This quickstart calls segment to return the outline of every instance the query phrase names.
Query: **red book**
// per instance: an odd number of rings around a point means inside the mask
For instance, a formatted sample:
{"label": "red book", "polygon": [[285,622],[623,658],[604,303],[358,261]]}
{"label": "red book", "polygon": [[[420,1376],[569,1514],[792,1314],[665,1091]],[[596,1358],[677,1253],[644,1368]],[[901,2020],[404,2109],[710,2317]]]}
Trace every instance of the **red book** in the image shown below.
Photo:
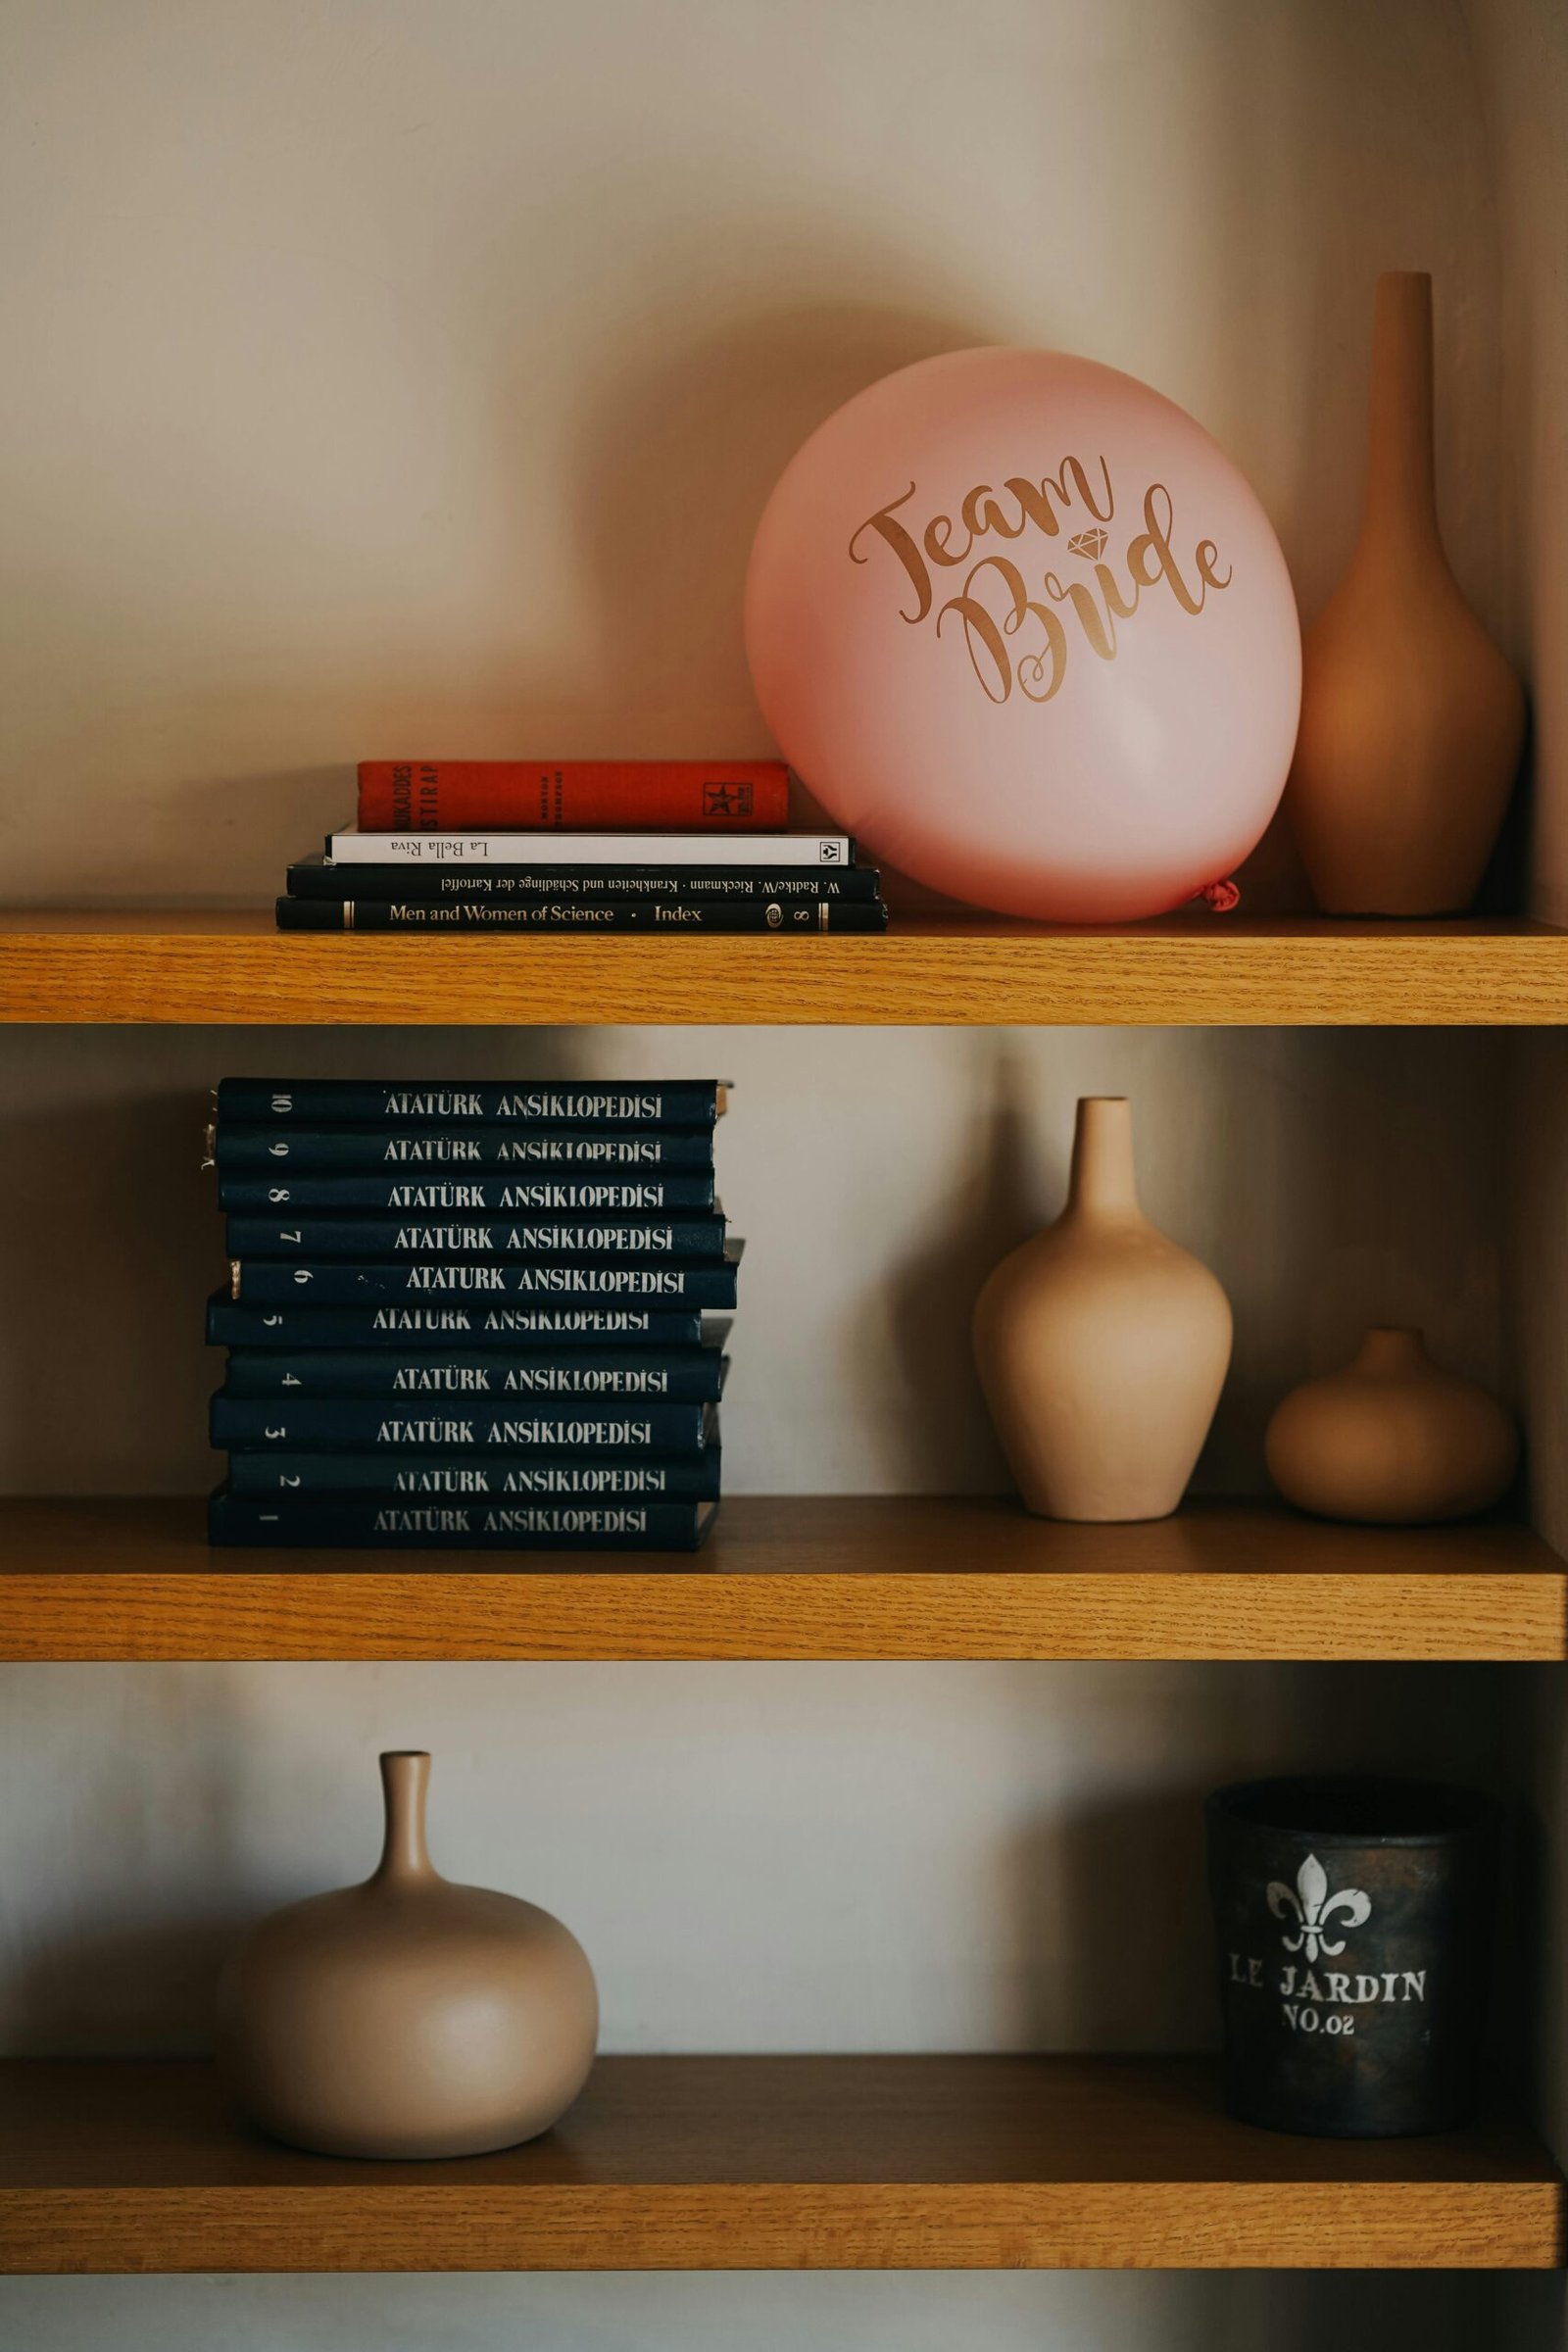
{"label": "red book", "polygon": [[365,831],[569,830],[670,830],[784,829],[788,821],[788,770],[782,761],[679,760],[541,762],[537,761],[364,761],[358,767],[358,824]]}

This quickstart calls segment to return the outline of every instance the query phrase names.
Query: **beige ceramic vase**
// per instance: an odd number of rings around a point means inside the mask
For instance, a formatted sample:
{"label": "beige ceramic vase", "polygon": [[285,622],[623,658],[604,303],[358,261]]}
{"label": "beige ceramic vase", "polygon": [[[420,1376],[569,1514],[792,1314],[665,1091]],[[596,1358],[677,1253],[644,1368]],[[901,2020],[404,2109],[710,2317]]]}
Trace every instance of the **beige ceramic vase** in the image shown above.
{"label": "beige ceramic vase", "polygon": [[1315,1515],[1359,1522],[1414,1524],[1461,1518],[1485,1509],[1507,1490],[1518,1461],[1518,1436],[1511,1416],[1477,1385],[1442,1370],[1427,1355],[1419,1330],[1374,1327],[1349,1366],[1298,1388],[1279,1404],[1266,1433],[1266,1461],[1273,1480],[1287,1499]]}
{"label": "beige ceramic vase", "polygon": [[1067,1204],[1057,1221],[996,1267],[975,1304],[974,1345],[982,1384],[1009,1465],[1030,1511],[1072,1521],[1132,1521],[1165,1517],[1181,1500],[1213,1417],[1232,1350],[1232,1318],[1226,1296],[1212,1273],[1151,1225],[1140,1210],[1135,1182],[1130,1105],[1123,1098],[1080,1102]]}
{"label": "beige ceramic vase", "polygon": [[1437,519],[1433,437],[1432,289],[1427,273],[1389,273],[1378,280],[1374,320],[1367,488],[1360,533],[1345,579],[1303,641],[1303,687],[1298,748],[1284,805],[1319,907],[1330,913],[1411,916],[1463,911],[1475,897],[1510,797],[1524,735],[1524,697],[1518,677],[1465,602],[1446,561]]}
{"label": "beige ceramic vase", "polygon": [[239,2101],[268,2132],[295,2145],[345,2157],[428,2158],[479,2153],[526,2140],[549,2129],[577,2095],[593,2062],[598,2027],[597,1992],[589,1962],[568,1931],[546,1911],[503,1893],[449,1884],[432,1869],[424,1841],[424,1804],[430,1758],[420,1752],[381,1756],[387,1826],[381,1863],[368,1882],[293,1904],[268,1918],[250,1935],[229,1965],[220,1990],[220,2056]]}

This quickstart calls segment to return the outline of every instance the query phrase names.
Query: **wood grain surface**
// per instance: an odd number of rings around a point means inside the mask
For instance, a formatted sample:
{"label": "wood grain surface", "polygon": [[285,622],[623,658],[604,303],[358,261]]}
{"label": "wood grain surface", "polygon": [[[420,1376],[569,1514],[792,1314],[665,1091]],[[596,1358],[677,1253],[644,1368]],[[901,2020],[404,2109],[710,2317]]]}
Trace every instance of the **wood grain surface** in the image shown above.
{"label": "wood grain surface", "polygon": [[804,938],[386,938],[276,933],[269,913],[14,911],[0,913],[0,1019],[24,1023],[459,1024],[842,1024],[1552,1025],[1568,1021],[1568,933],[1527,922],[1357,922],[1184,916],[1119,929],[1055,929],[998,918],[899,916],[886,936]]}
{"label": "wood grain surface", "polygon": [[0,2269],[16,2272],[1279,2267],[1546,2268],[1562,2260],[1563,2181],[1545,2152],[1521,2129],[1496,2120],[1446,2137],[1360,2143],[1294,2138],[1239,2127],[1220,2114],[1208,2063],[1181,2058],[858,2057],[605,2058],[578,2106],[543,2140],[493,2156],[446,2163],[364,2164],[313,2157],[263,2140],[231,2114],[211,2068],[200,2062],[10,2061],[0,2067]]}
{"label": "wood grain surface", "polygon": [[775,1659],[1089,1658],[1561,1659],[1568,1652],[1565,1567],[1528,1529],[1506,1523],[1397,1531],[1337,1527],[1259,1504],[1198,1504],[1165,1521],[1119,1527],[1066,1526],[1036,1520],[1001,1497],[730,1497],[705,1551],[693,1555],[519,1553],[502,1567],[495,1554],[209,1550],[198,1500],[79,1500],[0,1502],[0,1658],[24,1659],[771,1658]]}

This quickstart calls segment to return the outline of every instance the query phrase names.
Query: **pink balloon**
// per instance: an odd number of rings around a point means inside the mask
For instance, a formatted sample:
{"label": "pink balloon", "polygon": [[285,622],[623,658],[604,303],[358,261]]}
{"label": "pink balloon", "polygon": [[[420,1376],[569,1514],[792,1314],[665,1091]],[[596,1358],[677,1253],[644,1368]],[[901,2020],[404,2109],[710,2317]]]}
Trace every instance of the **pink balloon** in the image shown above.
{"label": "pink balloon", "polygon": [[1071,356],[1019,349],[979,349],[941,356],[897,372],[855,397],[809,437],[777,483],[759,526],[746,584],[746,643],[755,687],[781,751],[823,805],[870,853],[945,893],[1004,912],[1074,921],[1128,920],[1172,908],[1229,873],[1258,841],[1281,796],[1295,742],[1300,688],[1300,633],[1286,563],[1258,500],[1207,434],[1176,405],[1123,373]]}

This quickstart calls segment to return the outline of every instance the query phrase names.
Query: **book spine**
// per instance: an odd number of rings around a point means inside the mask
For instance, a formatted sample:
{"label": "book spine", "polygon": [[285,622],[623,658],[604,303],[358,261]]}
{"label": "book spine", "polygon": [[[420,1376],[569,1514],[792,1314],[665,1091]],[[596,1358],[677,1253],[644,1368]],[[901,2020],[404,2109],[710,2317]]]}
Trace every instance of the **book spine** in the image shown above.
{"label": "book spine", "polygon": [[519,1179],[506,1177],[441,1176],[414,1179],[392,1174],[300,1176],[274,1168],[270,1175],[222,1175],[219,1182],[219,1205],[224,1211],[258,1213],[272,1209],[325,1212],[396,1211],[500,1213],[572,1211],[596,1215],[713,1208],[712,1176],[663,1176],[602,1180]]}
{"label": "book spine", "polygon": [[337,1218],[292,1213],[284,1218],[240,1213],[226,1218],[227,1255],[231,1258],[306,1260],[325,1259],[481,1258],[488,1255],[619,1257],[718,1261],[724,1252],[725,1219],[716,1214],[666,1221],[526,1219],[433,1221],[423,1217],[383,1217],[366,1213]]}
{"label": "book spine", "polygon": [[280,1349],[234,1350],[227,1357],[223,1391],[233,1397],[395,1396],[472,1396],[646,1397],[658,1400],[703,1402],[718,1400],[725,1361],[714,1347],[679,1351],[596,1348],[526,1356],[437,1350],[413,1355],[408,1350]]}
{"label": "book spine", "polygon": [[358,770],[358,823],[367,830],[436,830],[477,826],[592,830],[605,827],[735,829],[780,827],[788,822],[788,770],[781,761],[361,761]]}
{"label": "book spine", "polygon": [[614,865],[575,868],[490,866],[334,864],[316,858],[288,867],[289,900],[451,901],[465,899],[532,905],[632,899],[750,903],[774,898],[873,903],[880,895],[880,875],[875,867],[712,868]]}
{"label": "book spine", "polygon": [[693,867],[708,866],[844,868],[856,863],[855,841],[846,834],[769,833],[516,833],[500,831],[374,832],[344,830],[325,837],[325,857],[337,864],[546,867],[587,867],[614,865]]}
{"label": "book spine", "polygon": [[607,1128],[711,1128],[717,1114],[718,1087],[714,1082],[588,1087],[513,1085],[500,1082],[446,1083],[226,1078],[217,1088],[218,1121],[283,1125],[341,1124],[385,1127],[462,1126],[492,1123],[521,1126]]}
{"label": "book spine", "polygon": [[612,1170],[670,1168],[711,1170],[713,1155],[712,1130],[687,1131],[586,1132],[548,1128],[449,1129],[323,1127],[281,1130],[277,1125],[250,1126],[226,1122],[212,1129],[212,1154],[220,1172],[301,1170],[327,1172],[383,1169],[413,1176],[532,1167]]}
{"label": "book spine", "polygon": [[640,1301],[709,1309],[731,1309],[736,1303],[736,1271],[733,1263],[715,1266],[503,1262],[484,1264],[427,1259],[401,1264],[362,1264],[350,1261],[294,1264],[286,1260],[231,1260],[230,1297],[257,1305],[310,1302],[330,1305],[387,1301],[453,1300],[498,1304],[514,1299]]}
{"label": "book spine", "polygon": [[698,1549],[713,1517],[712,1504],[431,1503],[348,1500],[288,1503],[220,1492],[209,1503],[208,1540],[214,1546],[601,1551],[688,1551]]}
{"label": "book spine", "polygon": [[599,1347],[680,1348],[698,1345],[703,1335],[701,1314],[625,1304],[562,1306],[483,1302],[474,1304],[374,1303],[300,1306],[291,1302],[270,1307],[235,1303],[223,1293],[208,1300],[206,1338],[211,1345],[242,1348],[315,1349],[320,1348],[421,1349]]}
{"label": "book spine", "polygon": [[554,1411],[494,1401],[465,1409],[436,1410],[416,1401],[333,1397],[320,1399],[237,1397],[220,1391],[210,1402],[210,1438],[218,1448],[366,1451],[389,1447],[418,1451],[642,1451],[667,1453],[699,1450],[706,1440],[705,1406],[663,1403],[596,1410],[582,1405]]}
{"label": "book spine", "polygon": [[888,928],[888,910],[879,903],[843,903],[813,895],[808,899],[734,903],[662,899],[611,899],[515,904],[467,899],[449,904],[347,898],[340,900],[279,898],[275,904],[276,927],[283,931],[384,932],[533,931],[696,933],[767,936],[881,933]]}
{"label": "book spine", "polygon": [[533,1496],[591,1500],[622,1496],[692,1499],[712,1498],[720,1493],[721,1449],[714,1444],[688,1455],[419,1455],[386,1449],[378,1453],[242,1452],[229,1455],[228,1486],[232,1492],[252,1494],[380,1494],[418,1497]]}

